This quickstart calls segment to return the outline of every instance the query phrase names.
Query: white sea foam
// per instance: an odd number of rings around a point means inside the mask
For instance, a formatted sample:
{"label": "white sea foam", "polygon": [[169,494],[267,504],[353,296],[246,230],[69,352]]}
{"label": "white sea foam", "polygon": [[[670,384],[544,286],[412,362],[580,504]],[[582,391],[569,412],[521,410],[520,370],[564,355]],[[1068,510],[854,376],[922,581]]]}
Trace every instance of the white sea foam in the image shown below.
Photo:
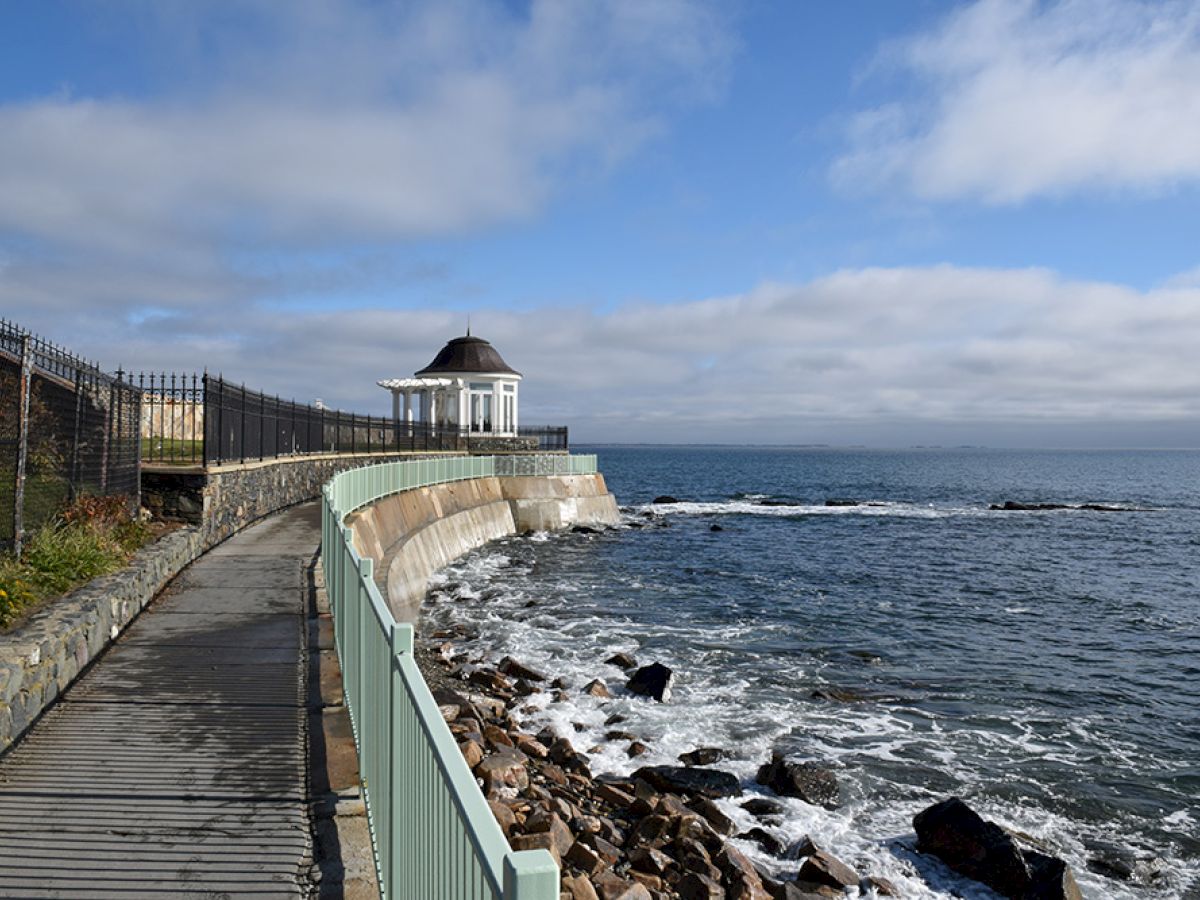
{"label": "white sea foam", "polygon": [[[567,702],[555,703],[549,691],[526,698],[515,712],[527,731],[549,726],[590,756],[593,772],[627,775],[643,765],[676,764],[678,754],[703,746],[719,746],[733,753],[718,765],[743,780],[748,796],[771,793],[754,783],[755,772],[777,746],[786,748],[789,758],[813,760],[835,768],[843,788],[844,806],[832,812],[784,797],[785,816],[779,823],[760,823],[738,806],[747,797],[719,802],[742,830],[758,825],[788,843],[808,835],[865,874],[876,874],[894,881],[903,897],[925,900],[959,897],[992,900],[993,893],[912,852],[911,815],[943,795],[919,783],[882,783],[872,764],[897,772],[935,768],[984,815],[1042,840],[1071,863],[1085,896],[1132,900],[1154,896],[1179,897],[1188,882],[1199,875],[1196,864],[1172,858],[1167,867],[1170,888],[1165,892],[1115,882],[1087,872],[1085,838],[1121,843],[1126,836],[1121,822],[1083,824],[1043,808],[1031,808],[979,792],[979,767],[1011,768],[1023,759],[1038,758],[1074,766],[1070,737],[1086,736],[1088,746],[1097,747],[1099,726],[1082,716],[1073,719],[1062,739],[1049,739],[1035,722],[1014,715],[1003,732],[947,724],[931,713],[906,705],[805,703],[801,691],[788,696],[766,695],[727,661],[727,644],[751,631],[767,632],[752,622],[729,623],[706,643],[686,621],[646,624],[630,616],[589,614],[585,586],[566,577],[543,581],[533,590],[521,579],[531,565],[501,544],[472,554],[433,578],[434,599],[426,614],[432,628],[456,621],[471,625],[479,636],[464,644],[472,657],[496,660],[507,653],[571,685]],[[625,673],[602,661],[617,650],[634,654],[642,664],[658,659],[677,670],[673,701],[661,705],[624,691]],[[737,845],[755,860],[777,872],[793,873],[796,866],[764,855],[754,844],[742,841]],[[604,739],[609,731],[628,732],[651,748],[645,755],[630,760],[626,741]],[[1197,823],[1182,808],[1163,817],[1164,824],[1186,835]],[[606,682],[614,697],[601,700],[578,690],[597,676]],[[803,685],[815,674],[801,664],[790,663],[789,679]],[[739,504],[768,515],[795,514],[796,507],[762,507]],[[807,507],[827,515],[861,508]],[[1108,744],[1104,751],[1119,759],[1130,749]],[[452,597],[473,602],[445,604],[437,598]],[[642,586],[631,576],[626,586]],[[605,724],[615,714],[623,721]]]}

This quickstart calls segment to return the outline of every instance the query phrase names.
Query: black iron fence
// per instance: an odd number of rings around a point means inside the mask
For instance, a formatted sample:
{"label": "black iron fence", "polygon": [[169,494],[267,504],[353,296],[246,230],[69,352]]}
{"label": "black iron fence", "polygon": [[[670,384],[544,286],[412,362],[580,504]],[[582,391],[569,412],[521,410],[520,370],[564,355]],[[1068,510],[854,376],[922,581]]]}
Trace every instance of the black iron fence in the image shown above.
{"label": "black iron fence", "polygon": [[560,451],[569,451],[568,430],[567,426],[518,426],[518,437],[535,437],[538,441],[538,449],[543,452]]}
{"label": "black iron fence", "polygon": [[140,498],[139,447],[141,392],[118,372],[116,376],[104,374],[97,366],[5,320],[0,320],[0,542],[20,548],[25,533],[53,518],[68,503],[80,495],[125,495],[132,510]]}
{"label": "black iron fence", "polygon": [[[151,463],[209,465],[325,453],[354,453],[470,450],[472,436],[454,426],[441,426],[345,412],[297,403],[207,375],[168,373],[141,373],[134,380],[144,393],[141,421],[142,461]],[[540,426],[519,428],[519,437],[537,439],[539,451],[568,450],[568,428]]]}

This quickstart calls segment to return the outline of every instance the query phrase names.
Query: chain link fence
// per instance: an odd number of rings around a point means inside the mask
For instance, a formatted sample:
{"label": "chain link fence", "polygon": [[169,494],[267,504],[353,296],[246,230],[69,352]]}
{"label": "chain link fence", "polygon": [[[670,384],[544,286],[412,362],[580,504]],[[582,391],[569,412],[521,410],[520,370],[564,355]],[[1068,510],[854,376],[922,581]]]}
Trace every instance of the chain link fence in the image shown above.
{"label": "chain link fence", "polygon": [[20,549],[24,534],[48,521],[79,495],[124,496],[133,511],[140,498],[139,446],[141,393],[119,373],[115,376],[104,374],[97,366],[5,320],[0,320],[0,544]]}

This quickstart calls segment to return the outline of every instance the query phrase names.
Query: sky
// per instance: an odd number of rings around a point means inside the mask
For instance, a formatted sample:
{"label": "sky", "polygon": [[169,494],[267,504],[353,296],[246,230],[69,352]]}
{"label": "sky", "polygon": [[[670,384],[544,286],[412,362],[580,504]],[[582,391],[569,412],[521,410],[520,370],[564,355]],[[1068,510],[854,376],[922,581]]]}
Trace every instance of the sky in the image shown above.
{"label": "sky", "polygon": [[271,393],[377,415],[391,408],[377,380],[411,375],[468,323],[522,373],[522,424],[569,424],[574,442],[1200,447],[1200,8],[1191,2],[1119,0],[795,3],[788,0],[407,0],[226,0],[209,3],[47,0],[0,9],[0,315],[116,370],[208,371]]}

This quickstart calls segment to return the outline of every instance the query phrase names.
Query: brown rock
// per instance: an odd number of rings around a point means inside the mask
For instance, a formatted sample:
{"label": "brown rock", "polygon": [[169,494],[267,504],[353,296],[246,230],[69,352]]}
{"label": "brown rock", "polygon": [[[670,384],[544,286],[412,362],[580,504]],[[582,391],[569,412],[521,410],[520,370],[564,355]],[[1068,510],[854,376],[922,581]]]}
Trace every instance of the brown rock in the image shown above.
{"label": "brown rock", "polygon": [[561,879],[561,890],[572,900],[599,900],[598,896],[588,877],[582,874],[574,875],[568,875],[564,873]]}
{"label": "brown rock", "polygon": [[645,887],[634,881],[623,878],[609,869],[593,877],[593,884],[602,900],[651,900],[650,894]]}
{"label": "brown rock", "polygon": [[540,759],[545,759],[548,755],[548,748],[535,738],[529,735],[520,734],[515,737],[515,743],[518,748],[527,755],[533,758]]}
{"label": "brown rock", "polygon": [[596,783],[594,792],[595,796],[619,808],[626,809],[632,806],[634,802],[634,797],[619,788],[603,782]]}
{"label": "brown rock", "polygon": [[489,669],[478,669],[468,676],[468,683],[479,686],[485,690],[495,693],[512,694],[512,683],[500,673]]}
{"label": "brown rock", "polygon": [[648,752],[650,748],[644,743],[635,740],[630,743],[626,750],[626,753],[629,758],[635,758]]}
{"label": "brown rock", "polygon": [[643,817],[634,827],[630,833],[627,843],[632,847],[648,846],[653,847],[660,847],[670,839],[671,819],[666,816],[654,814]]}
{"label": "brown rock", "polygon": [[443,704],[439,706],[439,712],[445,722],[450,723],[455,721],[461,713],[461,707],[455,704]]}
{"label": "brown rock", "polygon": [[509,736],[503,729],[495,725],[484,725],[483,731],[483,735],[488,742],[495,748],[508,747],[510,748],[514,746],[513,740]]}
{"label": "brown rock", "polygon": [[723,879],[727,879],[739,873],[745,876],[753,882],[761,887],[761,881],[753,865],[747,857],[729,844],[725,844],[713,858],[713,862],[722,873]]}
{"label": "brown rock", "polygon": [[715,831],[723,835],[732,835],[735,830],[734,822],[710,799],[703,797],[698,797],[689,804],[690,809],[698,813],[705,818]]}
{"label": "brown rock", "polygon": [[830,809],[837,808],[839,801],[839,786],[832,770],[809,762],[801,763],[790,763],[777,753],[773,753],[771,761],[760,768],[756,777],[758,783],[771,787],[777,794],[799,798],[808,803]]}
{"label": "brown rock", "polygon": [[482,761],[484,753],[482,748],[479,744],[472,740],[463,740],[458,745],[460,750],[467,764],[468,768],[473,769]]}
{"label": "brown rock", "polygon": [[773,895],[776,900],[845,900],[845,892],[826,885],[805,881],[796,882],[785,882],[781,885],[781,889]]}
{"label": "brown rock", "polygon": [[506,656],[501,661],[498,667],[500,672],[511,677],[524,679],[528,681],[539,682],[547,680],[545,675],[521,663],[510,656]]}
{"label": "brown rock", "polygon": [[589,875],[594,875],[606,868],[608,864],[604,861],[602,857],[591,848],[577,840],[569,849],[565,859],[567,863]]}
{"label": "brown rock", "polygon": [[488,800],[488,805],[506,837],[509,836],[513,827],[516,822],[516,817],[512,809],[507,805],[495,800]]}
{"label": "brown rock", "polygon": [[512,849],[518,851],[537,849],[546,849],[554,859],[555,863],[561,865],[561,858],[553,839],[551,835],[547,833],[520,835],[512,837],[509,842]]}
{"label": "brown rock", "polygon": [[579,840],[591,849],[609,865],[615,865],[621,857],[621,851],[614,845],[596,833],[588,833],[581,836]]}
{"label": "brown rock", "polygon": [[674,864],[672,858],[659,850],[649,847],[644,847],[635,851],[630,856],[630,862],[632,867],[640,871],[649,873],[660,877],[666,874]]}
{"label": "brown rock", "polygon": [[739,839],[755,842],[763,852],[776,857],[783,857],[787,850],[786,845],[780,840],[761,827],[756,826],[738,835]]}
{"label": "brown rock", "polygon": [[637,668],[637,661],[632,655],[623,652],[619,652],[605,660],[605,663],[611,665],[624,669]]}
{"label": "brown rock", "polygon": [[771,895],[765,887],[757,874],[749,875],[740,872],[726,877],[723,882],[725,886],[727,900],[772,900]]}
{"label": "brown rock", "polygon": [[655,813],[673,818],[688,816],[695,814],[683,801],[678,795],[667,793],[660,796],[655,808]]}
{"label": "brown rock", "polygon": [[599,679],[595,679],[583,687],[583,692],[592,696],[603,698],[610,698],[612,695],[604,682]]}
{"label": "brown rock", "polygon": [[528,772],[524,763],[524,758],[512,750],[504,750],[485,759],[476,766],[473,772],[483,780],[485,794],[492,795],[500,788],[509,787],[521,791],[529,786]]}
{"label": "brown rock", "polygon": [[874,890],[879,896],[892,897],[896,897],[900,896],[899,892],[896,886],[889,880],[880,876],[873,875],[866,877],[865,882],[867,887]]}
{"label": "brown rock", "polygon": [[799,879],[827,885],[840,889],[859,885],[859,877],[856,872],[844,863],[824,850],[818,849],[808,857],[799,870]]}
{"label": "brown rock", "polygon": [[681,900],[724,900],[725,894],[720,884],[707,876],[696,872],[688,872],[675,887]]}
{"label": "brown rock", "polygon": [[662,892],[664,889],[664,882],[661,877],[635,870],[630,870],[628,874],[630,878],[645,887],[648,891],[655,892]]}

